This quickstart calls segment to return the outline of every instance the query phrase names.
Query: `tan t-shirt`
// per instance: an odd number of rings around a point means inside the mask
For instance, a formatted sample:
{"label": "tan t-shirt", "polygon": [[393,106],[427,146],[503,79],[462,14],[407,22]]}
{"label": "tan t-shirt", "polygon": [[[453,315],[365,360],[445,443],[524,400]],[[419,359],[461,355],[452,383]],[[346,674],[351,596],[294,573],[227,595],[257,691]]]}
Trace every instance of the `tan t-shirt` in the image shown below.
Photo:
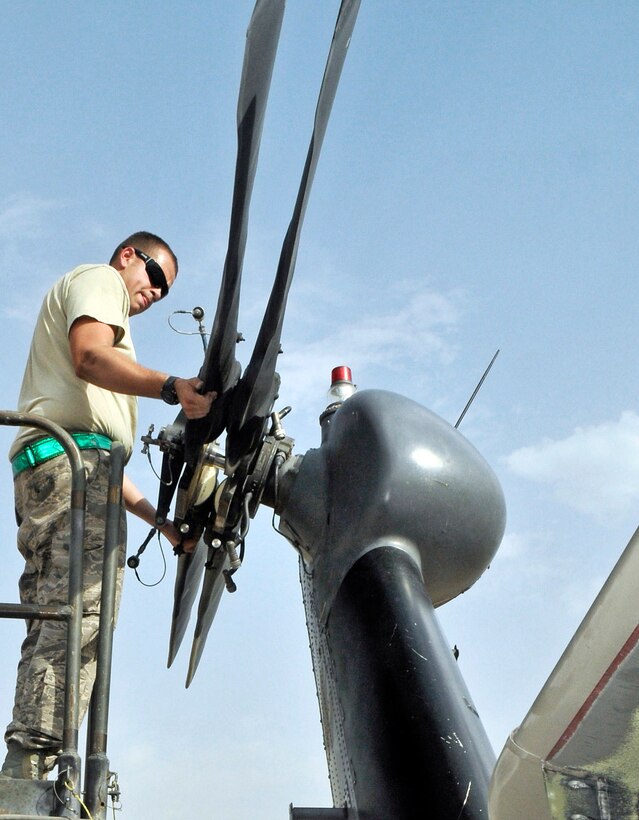
{"label": "tan t-shirt", "polygon": [[[116,330],[115,348],[135,362],[135,353],[129,329],[129,296],[121,276],[111,265],[82,265],[68,273],[54,285],[45,298],[36,325],[19,398],[19,411],[43,416],[71,432],[82,431],[97,432],[122,442],[130,456],[137,422],[137,398],[103,389],[78,378],[74,371],[68,337],[73,322],[84,315],[111,326]],[[10,450],[10,459],[29,441],[47,435],[38,428],[21,428]]]}

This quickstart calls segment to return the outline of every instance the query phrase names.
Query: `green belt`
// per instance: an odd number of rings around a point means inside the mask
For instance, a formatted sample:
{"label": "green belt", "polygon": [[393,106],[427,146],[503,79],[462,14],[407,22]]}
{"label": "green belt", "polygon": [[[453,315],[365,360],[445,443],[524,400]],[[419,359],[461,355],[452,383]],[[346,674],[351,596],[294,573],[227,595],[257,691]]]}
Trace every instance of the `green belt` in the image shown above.
{"label": "green belt", "polygon": [[[27,445],[15,455],[11,462],[14,477],[29,467],[34,467],[58,456],[65,452],[63,447],[58,440],[52,437],[44,437]],[[97,433],[78,432],[71,434],[79,449],[98,449],[111,450],[112,441],[108,437]]]}

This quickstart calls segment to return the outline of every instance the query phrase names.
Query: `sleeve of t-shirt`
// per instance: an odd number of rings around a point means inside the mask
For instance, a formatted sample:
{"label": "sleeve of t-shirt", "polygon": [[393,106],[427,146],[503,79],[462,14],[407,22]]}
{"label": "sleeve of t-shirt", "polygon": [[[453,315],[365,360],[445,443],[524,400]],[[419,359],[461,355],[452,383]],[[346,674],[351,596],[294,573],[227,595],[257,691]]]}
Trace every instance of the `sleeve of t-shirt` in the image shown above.
{"label": "sleeve of t-shirt", "polygon": [[90,317],[102,323],[110,325],[116,329],[116,343],[120,340],[124,333],[129,309],[129,301],[127,292],[121,277],[113,268],[104,265],[85,268],[69,281],[65,300],[67,328],[67,334],[76,320],[84,316]]}

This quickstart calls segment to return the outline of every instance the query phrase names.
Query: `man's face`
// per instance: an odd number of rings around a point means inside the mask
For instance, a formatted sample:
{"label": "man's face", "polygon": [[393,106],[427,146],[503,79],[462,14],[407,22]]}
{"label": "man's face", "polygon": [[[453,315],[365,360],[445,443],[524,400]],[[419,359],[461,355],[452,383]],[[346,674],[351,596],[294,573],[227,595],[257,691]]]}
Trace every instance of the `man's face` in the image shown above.
{"label": "man's face", "polygon": [[[159,301],[162,295],[161,288],[152,282],[147,271],[147,263],[141,258],[136,255],[134,249],[125,248],[123,252],[124,267],[120,272],[130,298],[130,305],[129,316],[137,315],[145,311],[155,302]],[[174,263],[169,253],[160,248],[156,250],[153,259],[161,268],[164,273],[168,287],[172,286],[176,275]]]}

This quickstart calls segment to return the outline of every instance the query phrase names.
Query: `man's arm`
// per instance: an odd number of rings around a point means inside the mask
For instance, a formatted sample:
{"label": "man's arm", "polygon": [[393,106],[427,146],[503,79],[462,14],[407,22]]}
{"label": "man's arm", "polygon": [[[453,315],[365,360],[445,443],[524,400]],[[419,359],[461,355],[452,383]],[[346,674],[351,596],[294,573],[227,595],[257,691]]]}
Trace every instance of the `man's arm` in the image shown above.
{"label": "man's arm", "polygon": [[[127,511],[132,513],[151,526],[155,526],[155,518],[156,510],[148,500],[130,479],[124,474],[122,488],[122,495]],[[180,542],[185,552],[191,552],[197,543],[192,539],[184,539],[171,521],[168,521],[159,529],[175,548]]]}
{"label": "man's arm", "polygon": [[[160,398],[160,391],[169,374],[147,368],[130,359],[115,348],[115,330],[109,325],[97,321],[89,317],[81,317],[74,322],[69,333],[69,342],[74,369],[77,376],[86,381],[113,392],[152,398]],[[194,419],[206,416],[215,397],[214,393],[200,394],[198,390],[202,383],[196,376],[189,379],[177,378],[174,386],[182,407],[187,417]]]}

